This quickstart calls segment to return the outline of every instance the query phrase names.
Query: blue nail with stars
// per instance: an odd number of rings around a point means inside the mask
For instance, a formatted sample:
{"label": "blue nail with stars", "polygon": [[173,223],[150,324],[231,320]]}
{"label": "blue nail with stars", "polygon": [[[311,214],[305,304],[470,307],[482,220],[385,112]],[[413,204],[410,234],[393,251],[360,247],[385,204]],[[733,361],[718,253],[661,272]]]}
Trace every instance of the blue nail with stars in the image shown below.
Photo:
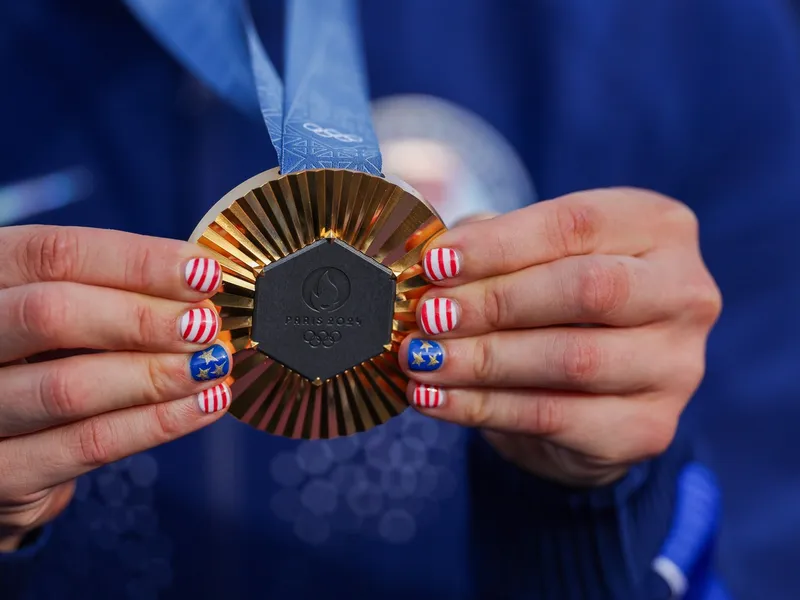
{"label": "blue nail with stars", "polygon": [[230,370],[230,361],[227,353],[222,345],[216,344],[204,350],[196,352],[191,356],[189,366],[192,378],[196,381],[205,381],[218,379],[227,375]]}
{"label": "blue nail with stars", "polygon": [[438,342],[421,339],[412,339],[408,348],[408,364],[411,371],[436,371],[443,365],[444,359],[444,354],[442,346]]}

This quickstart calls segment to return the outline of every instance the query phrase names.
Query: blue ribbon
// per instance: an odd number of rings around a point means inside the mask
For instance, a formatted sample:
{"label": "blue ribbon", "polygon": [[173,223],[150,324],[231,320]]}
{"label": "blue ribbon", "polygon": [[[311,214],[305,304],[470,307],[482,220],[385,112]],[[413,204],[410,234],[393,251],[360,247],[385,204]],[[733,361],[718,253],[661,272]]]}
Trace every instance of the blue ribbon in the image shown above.
{"label": "blue ribbon", "polygon": [[285,87],[264,49],[247,4],[242,0],[126,0],[131,10],[174,56],[222,97],[248,114],[261,113],[277,155],[281,173],[323,168],[346,169],[380,175],[383,163],[371,120],[364,61],[354,0],[287,0]]}

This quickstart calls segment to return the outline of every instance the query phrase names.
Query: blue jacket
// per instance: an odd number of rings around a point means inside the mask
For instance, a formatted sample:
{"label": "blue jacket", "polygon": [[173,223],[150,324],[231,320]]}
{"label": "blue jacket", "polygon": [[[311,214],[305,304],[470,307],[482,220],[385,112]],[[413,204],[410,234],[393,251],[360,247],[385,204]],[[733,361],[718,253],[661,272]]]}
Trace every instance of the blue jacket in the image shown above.
{"label": "blue jacket", "polygon": [[[691,574],[690,599],[725,598],[714,571],[739,598],[793,598],[800,587],[800,513],[795,509],[800,493],[792,481],[800,466],[800,454],[792,451],[800,421],[794,375],[800,362],[796,231],[800,222],[800,39],[796,17],[785,0],[539,0],[524,2],[406,0],[362,3],[371,92],[377,99],[422,94],[447,100],[468,113],[467,130],[485,122],[500,134],[531,175],[540,199],[601,186],[629,185],[650,188],[686,201],[700,217],[704,255],[725,296],[725,312],[710,341],[707,377],[686,415],[678,439],[663,457],[633,469],[626,479],[608,488],[589,491],[566,490],[531,477],[503,461],[474,433],[423,418],[411,411],[370,433],[332,442],[300,443],[267,436],[227,417],[207,430],[84,476],[69,510],[18,552],[0,556],[0,599],[348,598],[616,599],[665,598],[666,590],[650,569],[677,516],[679,472],[698,457],[720,477],[725,507],[714,570],[712,546],[706,547]],[[30,0],[0,5],[0,130],[2,134],[0,215],[4,222],[42,222],[106,227],[185,239],[205,211],[226,191],[276,162],[263,127],[204,90],[119,3],[100,0]],[[255,3],[269,53],[281,64],[281,2]],[[486,149],[477,144],[461,151],[482,161]]]}

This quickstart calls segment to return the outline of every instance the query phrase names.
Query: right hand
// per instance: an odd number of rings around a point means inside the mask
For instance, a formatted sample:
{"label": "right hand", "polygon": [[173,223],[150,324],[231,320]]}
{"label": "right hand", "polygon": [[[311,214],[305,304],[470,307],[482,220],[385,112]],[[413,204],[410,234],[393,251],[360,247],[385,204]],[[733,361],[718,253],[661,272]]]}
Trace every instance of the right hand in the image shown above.
{"label": "right hand", "polygon": [[[230,372],[231,356],[222,345],[211,346],[212,355],[202,353],[215,339],[220,329],[218,316],[208,299],[222,281],[219,266],[202,247],[188,243],[105,230],[60,227],[22,226],[0,228],[0,357],[0,552],[14,550],[26,534],[54,518],[67,506],[73,494],[75,478],[91,470],[180,437],[218,420],[231,403],[230,387],[220,381]],[[106,352],[77,353],[47,361],[47,352],[86,349]],[[211,270],[202,278],[203,266]]]}

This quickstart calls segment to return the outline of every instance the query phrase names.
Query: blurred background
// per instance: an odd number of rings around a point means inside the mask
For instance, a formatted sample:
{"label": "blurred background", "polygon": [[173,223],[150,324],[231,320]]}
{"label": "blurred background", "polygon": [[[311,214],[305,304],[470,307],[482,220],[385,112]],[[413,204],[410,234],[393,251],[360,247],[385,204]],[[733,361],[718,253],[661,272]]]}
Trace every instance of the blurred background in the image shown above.
{"label": "blurred background", "polygon": [[[385,169],[414,185],[451,224],[474,212],[506,211],[577,190],[620,185],[651,188],[687,202],[700,217],[704,255],[726,298],[723,316],[710,340],[707,377],[681,424],[696,441],[700,457],[719,475],[725,500],[717,567],[737,599],[800,597],[800,349],[797,228],[800,222],[800,39],[796,2],[781,0],[541,0],[500,2],[363,2],[362,15],[376,129],[382,145]],[[1,0],[0,5],[0,132],[0,224],[50,223],[122,228],[148,234],[185,239],[204,212],[233,185],[276,164],[262,125],[225,104],[159,45],[120,2],[83,0]],[[378,431],[353,439],[300,445],[276,443],[270,455],[252,454],[256,435],[227,420],[182,445],[207,458],[197,491],[220,517],[219,540],[232,568],[250,551],[236,540],[248,536],[231,523],[240,515],[269,510],[288,527],[297,544],[318,544],[357,529],[402,546],[433,518],[439,501],[456,493],[459,431],[409,413]],[[94,544],[107,550],[108,568],[125,569],[149,562],[153,566],[130,595],[145,598],[167,584],[175,544],[154,507],[154,486],[172,474],[178,449],[136,456],[83,479],[74,505],[76,545]],[[282,63],[282,3],[271,0],[254,4],[268,50],[277,66]],[[248,503],[248,482],[255,471],[275,488],[257,507]],[[70,565],[59,576],[69,580],[85,567]]]}

